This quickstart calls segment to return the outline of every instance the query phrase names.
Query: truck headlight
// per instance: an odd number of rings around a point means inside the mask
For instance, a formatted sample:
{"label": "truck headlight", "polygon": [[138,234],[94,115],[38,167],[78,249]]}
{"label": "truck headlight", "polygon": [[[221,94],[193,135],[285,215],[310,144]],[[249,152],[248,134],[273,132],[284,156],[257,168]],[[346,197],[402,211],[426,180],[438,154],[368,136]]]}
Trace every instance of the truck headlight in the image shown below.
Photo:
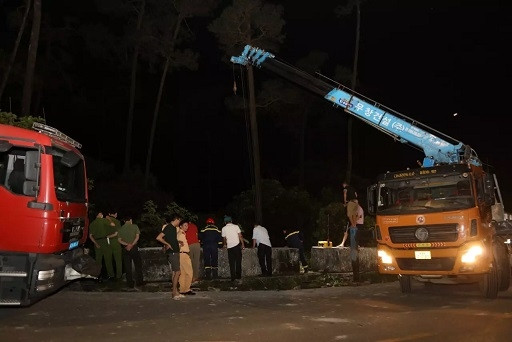
{"label": "truck headlight", "polygon": [[383,264],[391,264],[392,262],[392,257],[383,250],[378,250],[378,256]]}
{"label": "truck headlight", "polygon": [[482,255],[484,251],[482,247],[480,246],[472,246],[472,247],[463,254],[462,253],[461,259],[462,263],[473,263],[476,261],[477,257]]}

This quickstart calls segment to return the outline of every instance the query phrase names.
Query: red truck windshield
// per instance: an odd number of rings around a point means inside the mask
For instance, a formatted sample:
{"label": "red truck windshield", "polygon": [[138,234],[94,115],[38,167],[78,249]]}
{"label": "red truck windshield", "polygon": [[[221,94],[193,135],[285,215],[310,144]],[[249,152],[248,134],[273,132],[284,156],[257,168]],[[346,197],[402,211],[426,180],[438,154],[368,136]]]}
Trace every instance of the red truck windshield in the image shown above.
{"label": "red truck windshield", "polygon": [[64,162],[66,152],[58,149],[54,148],[51,153],[53,157],[54,181],[56,194],[58,201],[79,202],[86,202],[85,191],[85,184],[84,163],[80,158],[77,163],[73,165]]}

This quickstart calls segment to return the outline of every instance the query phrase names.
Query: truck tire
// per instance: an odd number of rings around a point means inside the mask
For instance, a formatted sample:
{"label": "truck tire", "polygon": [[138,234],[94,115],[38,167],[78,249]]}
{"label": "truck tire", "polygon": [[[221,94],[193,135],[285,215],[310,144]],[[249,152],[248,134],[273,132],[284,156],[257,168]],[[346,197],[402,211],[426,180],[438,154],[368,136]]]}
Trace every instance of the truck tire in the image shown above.
{"label": "truck tire", "polygon": [[483,275],[480,281],[480,286],[482,293],[486,298],[493,299],[497,298],[498,290],[498,281],[499,283],[497,266],[495,261],[493,261],[491,270],[487,273]]}
{"label": "truck tire", "polygon": [[409,275],[400,275],[398,276],[401,290],[402,293],[411,293],[412,289],[411,282],[411,276]]}
{"label": "truck tire", "polygon": [[505,291],[509,288],[510,284],[511,276],[511,271],[510,260],[508,255],[508,251],[504,248],[500,248],[497,254],[498,279],[498,291]]}

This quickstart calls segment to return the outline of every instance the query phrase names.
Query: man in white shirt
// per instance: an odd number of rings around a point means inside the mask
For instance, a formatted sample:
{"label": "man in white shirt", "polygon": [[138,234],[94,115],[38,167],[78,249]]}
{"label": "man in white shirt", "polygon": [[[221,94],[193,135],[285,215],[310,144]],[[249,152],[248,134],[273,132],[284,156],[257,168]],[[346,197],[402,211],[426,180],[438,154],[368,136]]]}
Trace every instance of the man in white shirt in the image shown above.
{"label": "man in white shirt", "polygon": [[224,242],[224,248],[227,248],[228,253],[228,257],[230,269],[231,281],[233,281],[241,279],[242,250],[245,249],[244,242],[240,227],[232,223],[232,218],[229,216],[225,216],[224,219],[225,226],[223,227],[221,232]]}
{"label": "man in white shirt", "polygon": [[258,255],[259,262],[262,272],[262,276],[272,276],[272,251],[271,244],[269,236],[267,229],[263,227],[260,224],[256,223],[254,225],[252,242],[252,248],[258,247],[257,255]]}

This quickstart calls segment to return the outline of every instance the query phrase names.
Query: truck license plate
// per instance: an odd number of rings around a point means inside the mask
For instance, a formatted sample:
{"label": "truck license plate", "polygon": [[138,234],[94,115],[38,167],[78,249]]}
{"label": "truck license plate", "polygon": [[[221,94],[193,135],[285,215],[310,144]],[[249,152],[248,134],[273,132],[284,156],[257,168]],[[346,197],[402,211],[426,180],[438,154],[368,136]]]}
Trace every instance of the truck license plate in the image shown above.
{"label": "truck license plate", "polygon": [[431,252],[429,251],[415,251],[415,259],[431,259]]}

